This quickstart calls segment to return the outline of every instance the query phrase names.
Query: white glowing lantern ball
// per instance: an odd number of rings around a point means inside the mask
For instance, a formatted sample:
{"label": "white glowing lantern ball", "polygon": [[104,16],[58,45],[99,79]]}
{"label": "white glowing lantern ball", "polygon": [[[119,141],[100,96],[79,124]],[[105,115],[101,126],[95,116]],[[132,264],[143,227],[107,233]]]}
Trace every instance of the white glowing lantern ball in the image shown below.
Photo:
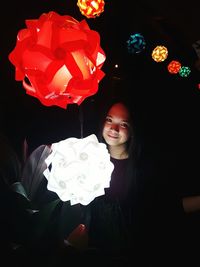
{"label": "white glowing lantern ball", "polygon": [[87,205],[98,196],[105,194],[105,190],[104,189],[110,186],[111,175],[114,168],[113,164],[110,160],[110,155],[105,144],[103,143],[99,143],[97,137],[93,134],[89,136],[81,139],[71,137],[57,143],[53,143],[51,147],[52,151],[45,161],[47,165],[47,167],[43,174],[48,181],[47,185],[47,189],[56,193],[62,201],[70,201],[71,205],[78,204]]}

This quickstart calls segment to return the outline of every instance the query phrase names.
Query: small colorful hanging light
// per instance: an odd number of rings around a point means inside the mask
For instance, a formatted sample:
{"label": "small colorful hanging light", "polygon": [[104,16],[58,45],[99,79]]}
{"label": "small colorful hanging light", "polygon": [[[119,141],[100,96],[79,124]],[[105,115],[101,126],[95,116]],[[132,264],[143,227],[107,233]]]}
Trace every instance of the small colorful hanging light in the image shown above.
{"label": "small colorful hanging light", "polygon": [[168,49],[164,46],[161,45],[157,46],[153,49],[152,54],[152,58],[155,60],[153,61],[159,62],[163,62],[168,56]]}
{"label": "small colorful hanging light", "polygon": [[179,71],[181,67],[181,63],[179,61],[173,60],[167,65],[169,66],[167,66],[169,73],[173,74],[177,74]]}
{"label": "small colorful hanging light", "polygon": [[190,68],[186,66],[182,66],[179,71],[179,75],[182,77],[188,77],[191,72],[191,69]]}
{"label": "small colorful hanging light", "polygon": [[17,36],[17,42],[15,48],[9,55],[9,59],[15,67],[15,79],[18,81],[23,81],[23,85],[29,95],[36,97],[43,105],[48,106],[56,105],[63,108],[67,108],[67,104],[71,104],[75,103],[80,105],[85,98],[95,94],[98,90],[98,84],[105,74],[100,70],[106,58],[104,52],[100,46],[100,37],[98,32],[91,30],[85,20],[79,22],[72,17],[67,15],[61,16],[54,11],[42,14],[38,19],[26,20],[26,24],[27,28],[20,30]]}
{"label": "small colorful hanging light", "polygon": [[88,18],[94,18],[101,15],[100,14],[104,11],[104,8],[105,4],[104,0],[78,0],[77,5],[78,6],[81,13],[83,15]]}
{"label": "small colorful hanging light", "polygon": [[130,35],[129,40],[128,38],[127,44],[128,52],[132,54],[137,54],[141,52],[145,49],[146,43],[143,35],[139,33],[135,33],[137,34]]}

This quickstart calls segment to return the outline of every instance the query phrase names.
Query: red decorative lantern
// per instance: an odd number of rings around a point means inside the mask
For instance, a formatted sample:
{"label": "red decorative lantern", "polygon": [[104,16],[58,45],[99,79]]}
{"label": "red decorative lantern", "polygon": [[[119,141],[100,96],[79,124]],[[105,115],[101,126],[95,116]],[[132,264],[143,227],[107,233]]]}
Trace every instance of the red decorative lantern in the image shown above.
{"label": "red decorative lantern", "polygon": [[30,20],[26,20],[26,24],[27,28],[20,30],[17,36],[17,42],[15,48],[9,55],[9,59],[15,67],[15,79],[18,81],[23,81],[23,85],[26,90],[27,94],[31,95],[39,99],[42,104],[46,106],[56,105],[66,109],[67,104],[77,103],[79,106],[86,97],[93,95],[98,91],[98,83],[105,75],[101,68],[106,58],[104,52],[100,46],[100,37],[98,32],[91,30],[85,20],[79,22],[72,17],[67,15],[61,16],[55,12],[43,13],[38,19]]}
{"label": "red decorative lantern", "polygon": [[179,71],[181,67],[181,63],[179,61],[173,60],[167,65],[169,66],[167,66],[169,73],[173,74],[177,74]]}
{"label": "red decorative lantern", "polygon": [[105,3],[104,0],[78,0],[77,4],[82,15],[86,16],[88,18],[94,18],[100,15],[104,10]]}

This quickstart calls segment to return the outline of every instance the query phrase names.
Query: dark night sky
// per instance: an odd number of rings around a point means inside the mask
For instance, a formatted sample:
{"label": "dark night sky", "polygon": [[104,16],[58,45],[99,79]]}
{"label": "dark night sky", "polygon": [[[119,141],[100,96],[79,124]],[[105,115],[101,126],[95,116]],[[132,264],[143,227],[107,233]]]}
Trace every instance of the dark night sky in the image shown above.
{"label": "dark night sky", "polygon": [[[52,142],[72,136],[80,137],[81,132],[80,117],[82,111],[84,121],[82,125],[84,136],[96,130],[99,113],[98,107],[114,95],[123,95],[133,103],[141,120],[141,125],[145,134],[168,144],[172,141],[179,140],[180,143],[190,139],[197,141],[198,137],[198,124],[200,112],[199,107],[200,93],[196,87],[199,80],[199,72],[194,66],[197,56],[192,47],[192,43],[200,39],[199,27],[194,27],[197,20],[197,8],[191,4],[191,13],[189,7],[180,9],[176,2],[177,13],[170,0],[165,8],[158,5],[153,7],[149,4],[134,4],[129,0],[124,8],[121,1],[105,1],[105,11],[101,16],[95,19],[87,19],[81,15],[75,1],[60,1],[20,1],[13,3],[5,3],[8,7],[4,9],[5,14],[1,18],[2,33],[1,42],[1,81],[0,116],[2,129],[11,139],[16,148],[26,136],[33,148],[42,143]],[[98,93],[85,100],[80,107],[76,105],[68,105],[66,110],[59,107],[45,107],[36,99],[26,94],[21,83],[15,81],[15,69],[8,59],[8,55],[14,48],[18,31],[25,27],[25,19],[38,19],[41,14],[54,11],[62,15],[69,15],[79,20],[86,20],[91,29],[98,31],[101,37],[101,46],[106,54],[106,60],[102,69],[106,75],[100,83]],[[133,32],[140,32],[145,36],[147,44],[145,51],[138,55],[129,55],[125,43]],[[193,69],[190,77],[186,78],[170,75],[166,69],[167,64],[173,57],[177,58]],[[154,62],[151,58],[151,50],[159,43],[166,44],[170,52],[167,61],[160,64]],[[181,25],[180,21],[183,17],[187,18],[188,13],[193,20]],[[119,69],[114,69],[114,64],[119,64]]]}

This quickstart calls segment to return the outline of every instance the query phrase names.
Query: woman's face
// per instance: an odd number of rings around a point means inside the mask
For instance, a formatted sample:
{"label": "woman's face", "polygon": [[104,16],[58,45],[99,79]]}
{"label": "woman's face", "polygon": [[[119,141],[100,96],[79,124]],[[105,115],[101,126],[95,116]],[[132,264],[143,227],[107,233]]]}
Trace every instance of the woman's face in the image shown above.
{"label": "woman's face", "polygon": [[130,116],[129,112],[125,106],[121,103],[115,103],[110,109],[107,114],[104,125],[102,134],[104,139],[108,145],[113,146],[118,146],[126,144],[130,136]]}

